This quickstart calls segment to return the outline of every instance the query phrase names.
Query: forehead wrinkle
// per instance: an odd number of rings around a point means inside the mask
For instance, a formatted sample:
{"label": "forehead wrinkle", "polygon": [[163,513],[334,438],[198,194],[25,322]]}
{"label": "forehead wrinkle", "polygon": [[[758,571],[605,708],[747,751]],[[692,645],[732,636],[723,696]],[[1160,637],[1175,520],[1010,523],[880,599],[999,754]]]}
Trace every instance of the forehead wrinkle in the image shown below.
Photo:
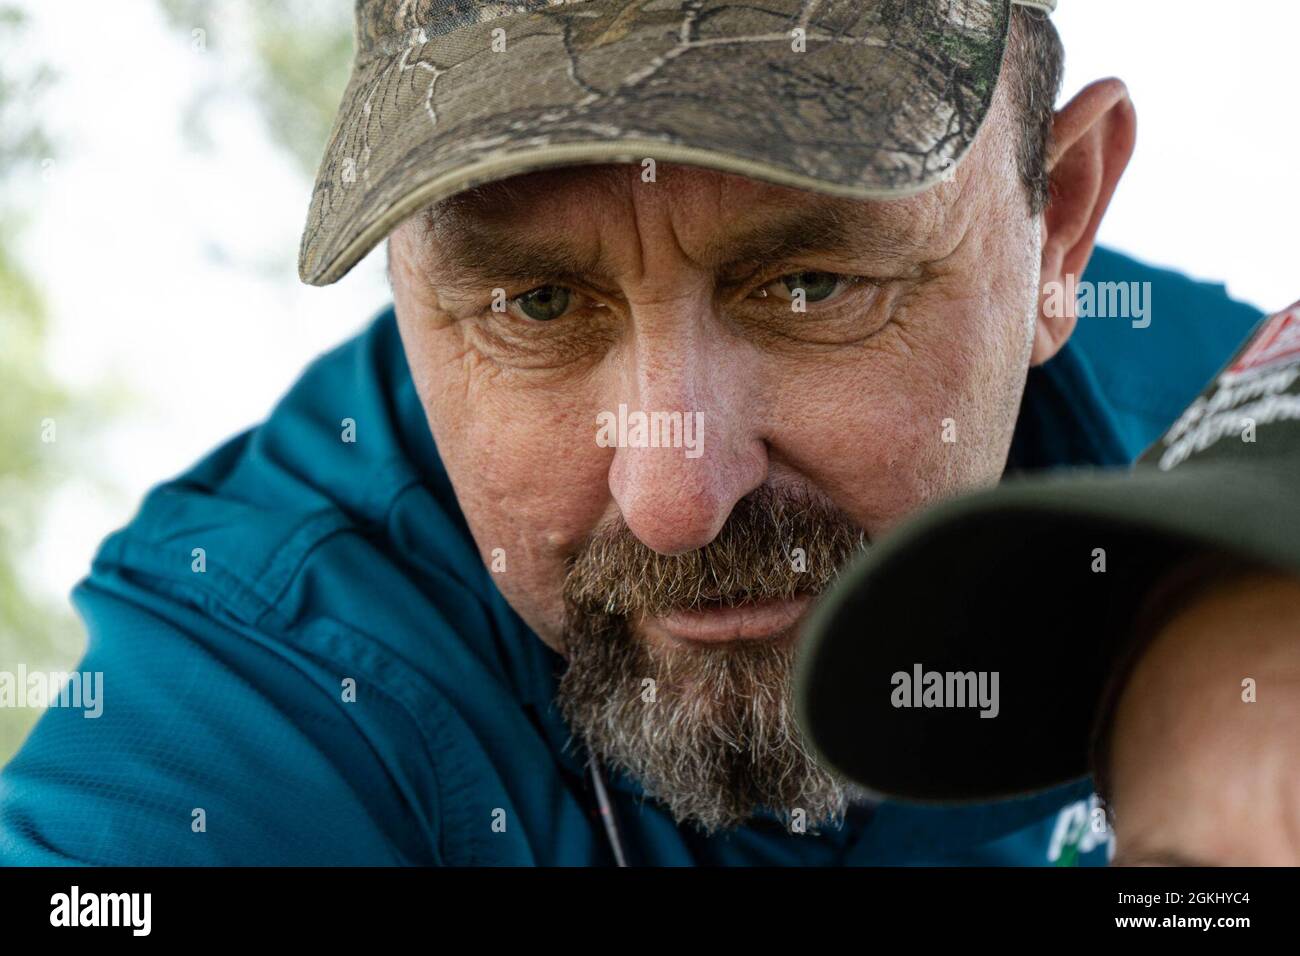
{"label": "forehead wrinkle", "polygon": [[[897,259],[924,239],[933,211],[924,202],[885,202],[832,199],[801,191],[793,195],[768,195],[754,205],[771,211],[749,219],[729,234],[716,228],[688,258],[719,275],[818,253]],[[508,180],[458,193],[426,208],[421,217],[426,241],[433,240],[435,265],[446,288],[467,290],[481,287],[485,280],[512,281],[551,279],[615,281],[604,263],[601,248],[583,251],[572,246],[565,233],[534,237],[520,234],[504,217],[503,208],[526,210],[536,205],[536,196]]]}

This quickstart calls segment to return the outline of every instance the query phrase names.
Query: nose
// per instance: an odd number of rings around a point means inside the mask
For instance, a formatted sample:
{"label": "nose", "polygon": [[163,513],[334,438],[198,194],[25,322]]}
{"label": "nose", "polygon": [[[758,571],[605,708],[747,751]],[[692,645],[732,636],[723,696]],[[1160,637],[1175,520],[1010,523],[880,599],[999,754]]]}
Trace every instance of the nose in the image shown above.
{"label": "nose", "polygon": [[749,393],[755,378],[743,351],[728,344],[706,322],[676,323],[659,334],[639,333],[626,354],[622,392],[625,397],[606,411],[604,418],[618,433],[609,473],[609,489],[629,529],[646,547],[668,556],[702,548],[716,537],[737,502],[764,482],[769,464],[757,409]]}

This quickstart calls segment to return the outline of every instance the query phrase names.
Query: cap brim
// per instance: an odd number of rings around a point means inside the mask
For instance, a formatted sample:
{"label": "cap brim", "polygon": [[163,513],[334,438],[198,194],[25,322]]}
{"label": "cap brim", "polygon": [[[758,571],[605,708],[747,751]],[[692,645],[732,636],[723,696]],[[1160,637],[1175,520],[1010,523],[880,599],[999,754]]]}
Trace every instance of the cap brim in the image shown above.
{"label": "cap brim", "polygon": [[[299,271],[304,282],[321,286],[337,280],[406,217],[428,204],[474,186],[533,170],[562,165],[653,160],[702,166],[782,185],[860,199],[900,198],[925,190],[949,174],[968,152],[992,102],[1010,24],[1007,0],[958,0],[936,4],[839,5],[815,10],[808,21],[801,0],[771,0],[758,8],[708,2],[703,7],[592,0],[509,17],[505,52],[493,52],[495,21],[483,21],[356,64],[319,171],[300,250]],[[805,31],[798,51],[794,27]]]}
{"label": "cap brim", "polygon": [[[1189,462],[1169,473],[1146,467],[1122,474],[1077,474],[1006,482],[993,490],[941,504],[890,536],[849,571],[813,614],[801,653],[796,684],[799,717],[821,759],[880,797],[940,804],[974,802],[1035,793],[1087,777],[1091,729],[1108,677],[1123,648],[1136,609],[1158,577],[1187,555],[1207,548],[1300,573],[1300,505],[1293,472],[1225,462]],[[918,664],[922,672],[998,674],[997,716],[980,717],[981,707],[894,707],[895,673],[913,675]]]}

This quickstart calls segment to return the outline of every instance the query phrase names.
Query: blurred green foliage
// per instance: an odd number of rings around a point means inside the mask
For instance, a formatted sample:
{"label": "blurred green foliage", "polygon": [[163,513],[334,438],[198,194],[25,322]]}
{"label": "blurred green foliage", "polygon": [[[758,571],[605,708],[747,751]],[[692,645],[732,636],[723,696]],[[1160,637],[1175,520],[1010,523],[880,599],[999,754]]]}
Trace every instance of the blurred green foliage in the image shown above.
{"label": "blurred green foliage", "polygon": [[[57,429],[75,409],[74,397],[53,379],[47,358],[47,315],[41,293],[17,256],[17,245],[30,213],[25,200],[53,161],[55,150],[40,122],[39,98],[55,78],[46,67],[15,67],[12,53],[22,41],[26,18],[11,5],[0,6],[0,168],[6,188],[0,194],[0,373],[0,553],[0,670],[22,662],[32,669],[63,669],[75,662],[84,637],[68,605],[42,596],[24,573],[46,505],[70,467],[66,450],[69,443],[57,441]],[[0,764],[16,749],[39,714],[29,709],[0,710]],[[56,441],[44,442],[50,422],[54,425]]]}
{"label": "blurred green foliage", "polygon": [[197,137],[202,137],[202,110],[214,99],[222,96],[250,97],[261,112],[272,139],[289,153],[307,175],[314,175],[349,75],[352,56],[352,4],[342,0],[158,0],[169,22],[185,38],[196,43],[194,30],[203,30],[201,41],[209,53],[225,58],[219,86],[204,90],[192,105],[188,122]]}
{"label": "blurred green foliage", "polygon": [[[88,443],[80,440],[119,409],[122,396],[101,389],[71,392],[54,379],[48,359],[48,318],[41,291],[18,257],[19,238],[32,212],[27,203],[58,154],[42,123],[40,96],[57,78],[43,65],[16,65],[26,26],[26,15],[12,3],[0,2],[0,671],[24,663],[29,670],[67,670],[74,666],[84,645],[84,631],[67,602],[44,598],[24,572],[51,498],[69,476],[96,474],[84,457]],[[309,177],[314,173],[349,74],[352,49],[352,8],[345,0],[158,0],[167,22],[178,31],[178,42],[198,43],[220,63],[189,105],[185,123],[195,142],[203,142],[206,108],[225,97],[252,103],[261,112],[269,135]],[[0,709],[0,766],[13,755],[40,714],[33,709]],[[43,441],[43,425],[54,422],[56,441]]]}

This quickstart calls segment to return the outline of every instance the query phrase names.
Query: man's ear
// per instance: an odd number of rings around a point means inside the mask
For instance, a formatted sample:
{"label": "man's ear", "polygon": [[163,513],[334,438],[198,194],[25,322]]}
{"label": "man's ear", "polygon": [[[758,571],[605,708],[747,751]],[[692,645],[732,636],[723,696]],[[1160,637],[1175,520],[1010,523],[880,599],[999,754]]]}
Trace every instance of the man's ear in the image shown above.
{"label": "man's ear", "polygon": [[1039,318],[1030,363],[1038,366],[1055,355],[1073,332],[1077,318],[1074,289],[1092,254],[1098,228],[1135,147],[1136,113],[1125,84],[1116,79],[1104,79],[1089,85],[1056,114],[1053,129],[1053,145],[1049,160],[1051,198],[1043,216],[1043,238]]}

